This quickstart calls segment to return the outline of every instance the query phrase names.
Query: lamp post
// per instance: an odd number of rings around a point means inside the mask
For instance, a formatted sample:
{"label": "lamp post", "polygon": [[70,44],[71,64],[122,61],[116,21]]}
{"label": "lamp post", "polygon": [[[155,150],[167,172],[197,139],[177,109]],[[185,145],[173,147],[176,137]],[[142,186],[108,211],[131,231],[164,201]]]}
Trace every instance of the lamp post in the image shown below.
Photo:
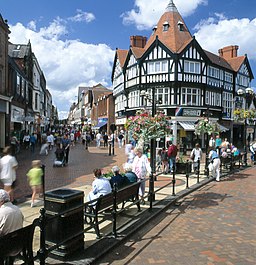
{"label": "lamp post", "polygon": [[[254,91],[253,89],[248,87],[244,90],[242,89],[238,89],[237,92],[238,96],[243,97],[244,97],[244,109],[245,111],[249,109],[248,101],[248,97],[252,97],[254,95]],[[245,151],[244,158],[244,163],[246,167],[247,165],[247,118],[245,114],[244,119],[244,140],[243,138],[244,146],[244,153]]]}
{"label": "lamp post", "polygon": [[[152,138],[150,142],[150,161],[151,171],[149,187],[150,199],[150,208],[152,207],[152,203],[155,199],[154,190],[154,178],[156,159],[156,139],[154,138]],[[156,114],[156,102],[157,104],[155,97],[155,87],[152,87],[152,98],[150,97],[148,93],[144,90],[141,91],[140,96],[143,98],[141,99],[145,99],[151,102],[152,104],[152,110],[151,108],[152,113],[152,117],[154,117]]]}

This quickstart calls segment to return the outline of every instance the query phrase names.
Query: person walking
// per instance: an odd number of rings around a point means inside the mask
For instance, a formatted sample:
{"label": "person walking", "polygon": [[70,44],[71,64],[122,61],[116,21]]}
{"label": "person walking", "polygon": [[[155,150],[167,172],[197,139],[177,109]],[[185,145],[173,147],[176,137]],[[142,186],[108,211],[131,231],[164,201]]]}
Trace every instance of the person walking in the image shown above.
{"label": "person walking", "polygon": [[164,172],[164,174],[167,174],[169,170],[168,154],[166,149],[164,146],[161,151],[161,160],[162,168],[162,172]]}
{"label": "person walking", "polygon": [[34,132],[30,137],[30,144],[31,152],[34,153],[35,152],[36,138]]}
{"label": "person walking", "polygon": [[103,136],[104,147],[108,147],[108,138],[109,138],[107,133],[105,132]]}
{"label": "person walking", "polygon": [[169,161],[169,167],[171,172],[175,171],[176,165],[177,148],[178,147],[171,142],[173,141],[169,141],[168,152],[167,150]]}
{"label": "person walking", "polygon": [[35,205],[35,200],[37,193],[39,196],[42,191],[42,181],[43,171],[41,167],[41,161],[39,160],[33,160],[32,163],[32,167],[26,174],[28,178],[29,184],[32,190],[31,207],[34,207]]}
{"label": "person walking", "polygon": [[143,149],[140,147],[135,147],[134,151],[135,153],[135,157],[133,163],[133,169],[132,171],[137,175],[138,179],[138,181],[141,181],[139,192],[140,199],[142,204],[145,204],[144,198],[145,192],[145,181],[144,179],[151,174],[151,169],[150,164],[146,155],[144,154],[143,153]]}
{"label": "person walking", "polygon": [[3,149],[3,156],[0,160],[0,179],[4,186],[4,190],[9,194],[11,203],[13,200],[13,186],[14,182],[16,179],[16,171],[18,167],[18,163],[15,157],[11,155],[12,151],[11,147],[9,146],[8,146]]}
{"label": "person walking", "polygon": [[210,162],[209,165],[209,170],[212,177],[216,178],[216,181],[219,182],[220,180],[220,159],[218,154],[216,150],[212,148],[210,148],[209,156],[208,157]]}
{"label": "person walking", "polygon": [[100,132],[99,131],[96,135],[96,147],[99,148],[100,148],[100,144],[102,136]]}
{"label": "person walking", "polygon": [[65,163],[67,166],[69,158],[70,144],[71,143],[69,138],[67,134],[66,133],[63,137],[61,145],[61,148],[63,148],[65,152]]}
{"label": "person walking", "polygon": [[194,148],[193,148],[191,152],[190,157],[193,163],[192,165],[193,167],[193,171],[196,172],[198,171],[196,170],[200,170],[199,167],[198,159],[200,161],[202,157],[202,151],[200,147],[200,144],[198,143],[196,143]]}

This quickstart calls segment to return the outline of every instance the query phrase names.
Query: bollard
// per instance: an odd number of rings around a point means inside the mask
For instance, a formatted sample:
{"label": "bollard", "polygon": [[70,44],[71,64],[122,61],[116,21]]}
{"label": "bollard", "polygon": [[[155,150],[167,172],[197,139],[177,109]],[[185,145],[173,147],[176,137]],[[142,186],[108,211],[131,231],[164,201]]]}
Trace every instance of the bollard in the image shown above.
{"label": "bollard", "polygon": [[42,163],[41,168],[43,172],[42,179],[42,188],[43,200],[45,200],[45,165],[43,164]]}
{"label": "bollard", "polygon": [[112,236],[113,234],[114,238],[117,238],[117,183],[114,183],[113,192],[113,201],[112,218],[112,222],[113,220],[112,227]]}

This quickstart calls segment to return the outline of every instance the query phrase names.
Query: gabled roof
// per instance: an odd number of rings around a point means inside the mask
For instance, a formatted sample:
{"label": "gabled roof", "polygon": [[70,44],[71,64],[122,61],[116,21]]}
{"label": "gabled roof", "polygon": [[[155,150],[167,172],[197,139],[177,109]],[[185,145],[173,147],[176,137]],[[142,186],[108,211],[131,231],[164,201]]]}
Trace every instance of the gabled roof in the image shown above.
{"label": "gabled roof", "polygon": [[212,63],[221,67],[229,69],[231,71],[233,71],[233,69],[227,61],[222,57],[205,50],[204,51],[209,59]]}
{"label": "gabled roof", "polygon": [[246,56],[238,56],[240,57],[235,57],[228,60],[227,60],[230,65],[231,66],[233,70],[237,72],[240,68],[241,66],[244,62],[246,58]]}
{"label": "gabled roof", "polygon": [[119,60],[121,67],[123,67],[127,56],[128,54],[128,50],[123,50],[117,49],[116,51],[117,57]]}
{"label": "gabled roof", "polygon": [[31,47],[30,40],[28,44],[15,44],[9,43],[8,48],[8,55],[13,58],[19,58],[21,59],[27,56],[31,53]]}
{"label": "gabled roof", "polygon": [[143,48],[136,47],[132,47],[130,48],[132,52],[136,59],[137,59],[141,58],[143,54],[145,51],[145,49]]}
{"label": "gabled roof", "polygon": [[[174,53],[180,52],[193,38],[188,29],[186,25],[174,4],[172,0],[171,0],[168,5],[164,13],[161,17],[157,24],[153,33],[150,37],[147,43],[146,42],[145,50],[149,48],[156,39],[157,38],[167,47]],[[164,32],[163,28],[164,25],[168,25],[168,29]],[[182,29],[181,31],[179,25],[182,25]]]}

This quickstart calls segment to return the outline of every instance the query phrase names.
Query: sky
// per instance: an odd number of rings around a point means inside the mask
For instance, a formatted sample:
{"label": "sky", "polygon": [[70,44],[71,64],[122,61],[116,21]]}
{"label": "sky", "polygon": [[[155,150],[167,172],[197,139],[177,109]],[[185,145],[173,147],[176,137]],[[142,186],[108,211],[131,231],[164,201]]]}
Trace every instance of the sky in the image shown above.
{"label": "sky", "polygon": [[[8,20],[8,24],[11,30],[10,41],[15,44],[27,44],[30,39],[32,50],[37,58],[46,79],[48,89],[52,95],[53,104],[57,107],[60,119],[67,118],[69,109],[73,102],[77,102],[78,86],[93,86],[99,83],[112,90],[111,76],[116,48],[129,50],[130,36],[135,35],[150,36],[153,28],[164,12],[169,0],[46,0],[42,1],[28,0],[19,1],[15,0],[0,0],[0,13],[4,19]],[[256,1],[248,0],[174,0],[175,5],[182,16],[191,33],[199,43],[202,48],[218,55],[219,49],[229,45],[239,45],[238,56],[247,54],[253,72],[256,79]],[[256,89],[256,80],[250,85]]]}

